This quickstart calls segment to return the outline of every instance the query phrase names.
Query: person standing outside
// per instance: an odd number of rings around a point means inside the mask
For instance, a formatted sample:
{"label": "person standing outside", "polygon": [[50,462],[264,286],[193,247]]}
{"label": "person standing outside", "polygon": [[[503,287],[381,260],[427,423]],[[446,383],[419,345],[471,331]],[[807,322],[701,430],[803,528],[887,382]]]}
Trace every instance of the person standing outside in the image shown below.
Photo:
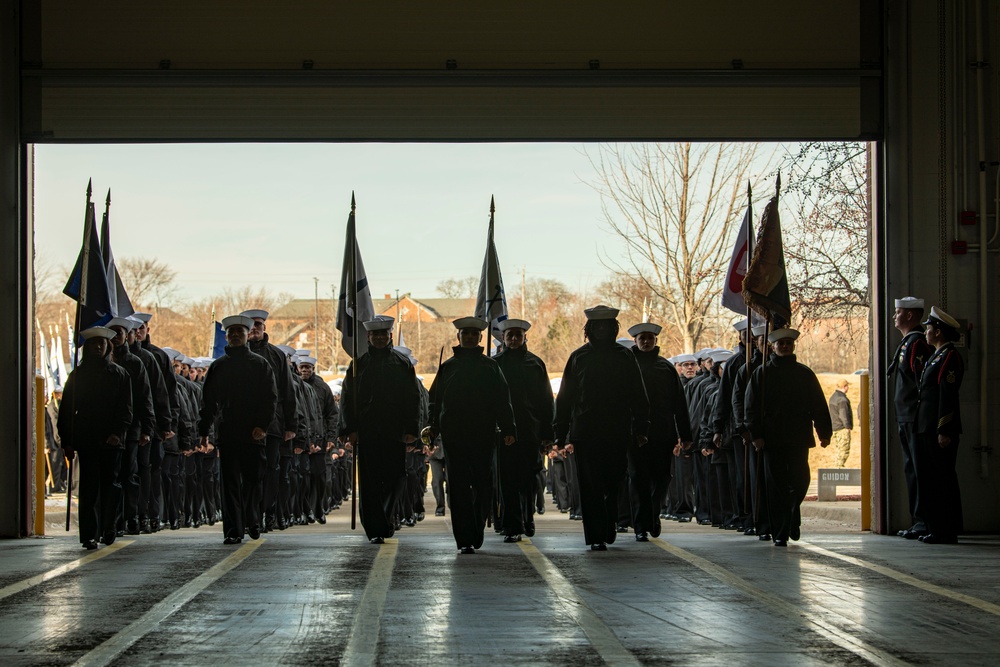
{"label": "person standing outside", "polygon": [[852,405],[846,394],[850,385],[846,379],[841,379],[829,400],[829,408],[833,432],[831,440],[835,452],[837,468],[845,468],[850,453],[851,439],[851,432],[854,426]]}

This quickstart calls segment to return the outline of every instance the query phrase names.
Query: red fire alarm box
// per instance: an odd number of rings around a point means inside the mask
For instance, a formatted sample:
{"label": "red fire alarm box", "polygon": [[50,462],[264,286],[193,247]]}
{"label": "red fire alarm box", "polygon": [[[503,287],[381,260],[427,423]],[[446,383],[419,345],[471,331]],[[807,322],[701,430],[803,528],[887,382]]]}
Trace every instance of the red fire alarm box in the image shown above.
{"label": "red fire alarm box", "polygon": [[977,221],[977,217],[975,211],[961,211],[960,214],[960,224],[966,226],[975,225]]}
{"label": "red fire alarm box", "polygon": [[967,254],[967,241],[953,241],[952,243],[951,250],[953,255],[963,255]]}

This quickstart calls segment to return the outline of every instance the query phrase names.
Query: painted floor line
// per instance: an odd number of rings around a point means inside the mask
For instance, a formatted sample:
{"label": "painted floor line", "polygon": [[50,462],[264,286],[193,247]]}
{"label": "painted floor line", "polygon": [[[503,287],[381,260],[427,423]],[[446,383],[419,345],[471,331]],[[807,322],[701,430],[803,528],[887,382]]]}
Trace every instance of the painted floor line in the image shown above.
{"label": "painted floor line", "polygon": [[381,621],[392,577],[398,546],[398,539],[388,539],[379,549],[368,578],[357,613],[355,615],[347,645],[342,659],[341,664],[349,667],[376,664]]}
{"label": "painted floor line", "polygon": [[568,615],[574,618],[604,662],[609,665],[640,665],[638,659],[625,647],[614,633],[596,614],[577,593],[575,588],[550,561],[527,539],[522,539],[518,546],[555,594],[565,605]]}
{"label": "painted floor line", "polygon": [[140,639],[156,629],[161,623],[183,607],[200,593],[243,562],[265,541],[255,540],[246,543],[214,566],[172,593],[140,617],[103,643],[97,646],[74,663],[75,666],[104,666],[109,664]]}
{"label": "painted floor line", "polygon": [[885,566],[865,561],[855,557],[838,553],[810,543],[800,542],[800,547],[817,554],[842,561],[877,573],[922,590],[959,602],[964,603],[982,611],[995,615],[1000,616],[1000,606],[981,599],[926,582],[912,576]]}
{"label": "painted floor line", "polygon": [[740,590],[750,597],[767,605],[790,620],[803,624],[832,643],[850,652],[875,665],[901,666],[910,664],[894,656],[855,637],[820,618],[811,615],[800,607],[760,588],[741,578],[722,567],[708,560],[659,538],[651,538],[650,541],[665,551],[683,560],[707,573],[726,585]]}
{"label": "painted floor line", "polygon": [[35,586],[77,569],[82,566],[100,559],[113,553],[133,543],[135,540],[119,540],[111,545],[99,548],[76,560],[35,576],[11,584],[0,589],[0,600],[4,599]]}

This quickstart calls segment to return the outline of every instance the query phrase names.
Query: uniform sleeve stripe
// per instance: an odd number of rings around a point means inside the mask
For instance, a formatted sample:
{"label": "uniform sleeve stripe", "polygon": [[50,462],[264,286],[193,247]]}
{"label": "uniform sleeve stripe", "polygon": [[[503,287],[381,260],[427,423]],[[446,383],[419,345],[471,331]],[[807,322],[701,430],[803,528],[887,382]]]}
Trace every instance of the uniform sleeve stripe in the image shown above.
{"label": "uniform sleeve stripe", "polygon": [[938,424],[938,428],[939,428],[951,422],[953,418],[954,413],[950,413],[939,419]]}

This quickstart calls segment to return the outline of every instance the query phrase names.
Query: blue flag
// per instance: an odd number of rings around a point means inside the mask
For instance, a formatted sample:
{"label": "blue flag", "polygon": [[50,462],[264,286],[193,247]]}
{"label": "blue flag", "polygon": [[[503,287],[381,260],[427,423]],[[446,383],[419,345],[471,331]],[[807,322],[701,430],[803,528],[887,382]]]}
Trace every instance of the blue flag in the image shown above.
{"label": "blue flag", "polygon": [[106,323],[113,316],[105,263],[101,251],[96,224],[96,217],[93,203],[88,202],[86,214],[82,247],[76,263],[65,287],[63,293],[77,302],[80,313],[80,330]]}
{"label": "blue flag", "polygon": [[225,353],[225,348],[227,345],[226,333],[221,323],[217,321],[214,324],[214,341],[212,355],[213,360],[222,357]]}

